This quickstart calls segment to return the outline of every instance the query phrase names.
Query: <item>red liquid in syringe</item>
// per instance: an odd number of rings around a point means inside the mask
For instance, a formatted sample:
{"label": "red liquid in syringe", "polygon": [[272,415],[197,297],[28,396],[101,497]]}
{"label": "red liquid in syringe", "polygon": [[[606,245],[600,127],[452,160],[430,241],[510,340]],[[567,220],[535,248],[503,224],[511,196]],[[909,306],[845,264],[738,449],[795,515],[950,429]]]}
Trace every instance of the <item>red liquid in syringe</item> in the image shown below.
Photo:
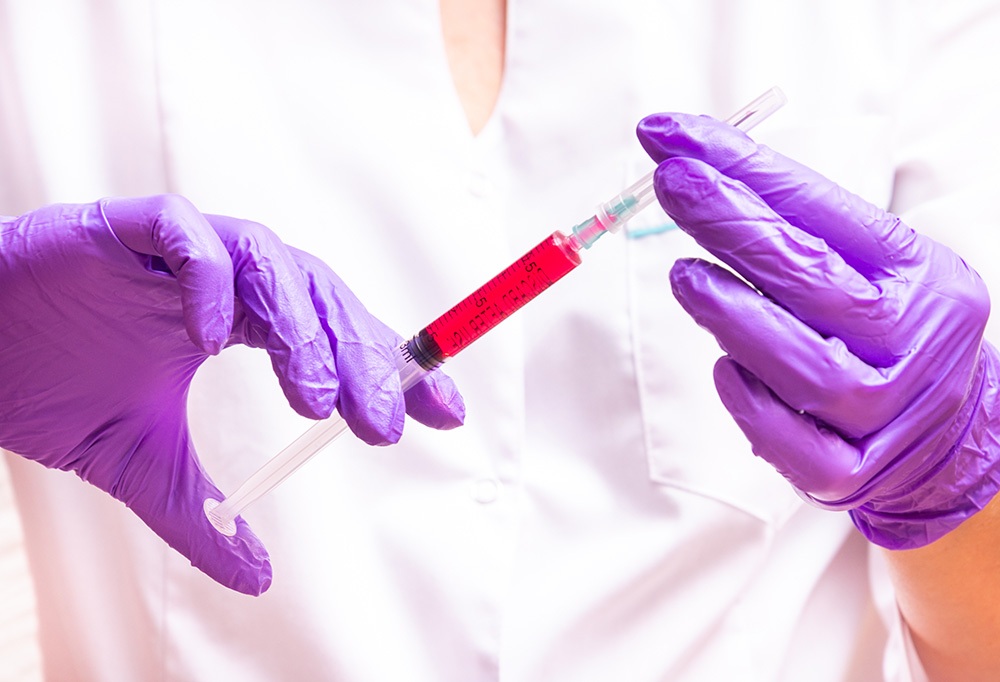
{"label": "red liquid in syringe", "polygon": [[572,270],[581,263],[581,257],[571,244],[572,238],[559,232],[555,232],[485,284],[419,332],[407,345],[409,354],[425,369],[433,369],[465,348]]}

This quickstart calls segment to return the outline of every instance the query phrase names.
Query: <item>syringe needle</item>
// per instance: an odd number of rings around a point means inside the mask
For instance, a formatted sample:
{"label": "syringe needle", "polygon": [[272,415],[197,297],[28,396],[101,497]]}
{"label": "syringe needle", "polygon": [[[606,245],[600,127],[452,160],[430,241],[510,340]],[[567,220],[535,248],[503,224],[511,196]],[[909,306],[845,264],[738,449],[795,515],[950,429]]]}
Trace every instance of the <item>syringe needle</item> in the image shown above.
{"label": "syringe needle", "polygon": [[[595,211],[594,216],[573,228],[573,234],[585,248],[590,248],[602,234],[617,232],[631,219],[655,200],[654,170],[631,185],[613,198],[599,205]],[[775,87],[770,89],[724,121],[746,133],[786,103],[786,97],[780,89]]]}

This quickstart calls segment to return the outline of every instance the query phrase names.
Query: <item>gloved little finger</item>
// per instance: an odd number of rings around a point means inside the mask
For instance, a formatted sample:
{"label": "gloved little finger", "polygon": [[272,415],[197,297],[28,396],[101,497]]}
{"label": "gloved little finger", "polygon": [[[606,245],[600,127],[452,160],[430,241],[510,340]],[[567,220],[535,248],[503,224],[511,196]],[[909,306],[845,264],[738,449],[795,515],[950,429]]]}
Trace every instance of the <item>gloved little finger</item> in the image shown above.
{"label": "gloved little finger", "polygon": [[788,405],[816,416],[846,436],[857,437],[871,433],[892,419],[898,409],[898,398],[887,400],[885,394],[890,388],[905,396],[905,386],[897,386],[891,379],[854,356],[837,337],[825,337],[718,265],[695,259],[683,259],[676,262],[669,275],[674,296],[699,325],[714,335],[722,348],[740,364],[762,380]]}
{"label": "gloved little finger", "polygon": [[438,369],[425,376],[425,378],[405,392],[404,396],[407,414],[420,423],[439,430],[448,430],[461,426],[464,422],[466,410],[464,400],[452,379]]}
{"label": "gloved little finger", "polygon": [[159,257],[178,281],[186,331],[193,343],[206,353],[217,354],[224,346],[230,335],[233,321],[234,292],[232,263],[224,246],[203,215],[187,200],[177,195],[163,195],[139,198],[112,198],[101,200],[100,205],[106,225],[123,245],[138,253]]}
{"label": "gloved little finger", "polygon": [[722,402],[750,443],[755,454],[768,462],[798,490],[819,501],[835,501],[849,497],[866,481],[864,472],[859,465],[861,456],[856,448],[808,414],[795,411],[775,396],[766,385],[730,358],[724,357],[717,362],[714,371],[715,384]]}

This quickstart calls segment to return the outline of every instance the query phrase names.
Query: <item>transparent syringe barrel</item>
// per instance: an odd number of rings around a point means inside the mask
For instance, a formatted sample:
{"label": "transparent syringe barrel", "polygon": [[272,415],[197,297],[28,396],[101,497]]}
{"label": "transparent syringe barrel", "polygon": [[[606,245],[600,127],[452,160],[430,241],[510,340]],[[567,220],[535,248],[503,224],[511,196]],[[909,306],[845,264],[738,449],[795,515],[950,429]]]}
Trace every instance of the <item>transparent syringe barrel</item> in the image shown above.
{"label": "transparent syringe barrel", "polygon": [[426,368],[431,369],[455,355],[507,318],[580,264],[581,259],[570,238],[557,231],[530,250],[497,275],[427,326],[414,337],[415,351],[420,354],[417,360]]}
{"label": "transparent syringe barrel", "polygon": [[[595,212],[593,225],[585,223],[573,229],[588,248],[604,232],[616,232],[633,217],[655,201],[654,170],[632,184],[613,198],[598,206]],[[744,132],[748,132],[784,105],[787,100],[783,92],[777,87],[768,90],[725,120],[727,124],[734,126]]]}
{"label": "transparent syringe barrel", "polygon": [[[551,235],[398,348],[396,361],[404,391],[422,380],[425,375],[468,346],[580,264],[581,260],[570,239],[559,231]],[[278,485],[347,430],[347,424],[338,414],[315,424],[263,466],[222,502],[210,499],[205,501],[205,512],[215,529],[230,536],[236,532],[235,518],[251,504]]]}

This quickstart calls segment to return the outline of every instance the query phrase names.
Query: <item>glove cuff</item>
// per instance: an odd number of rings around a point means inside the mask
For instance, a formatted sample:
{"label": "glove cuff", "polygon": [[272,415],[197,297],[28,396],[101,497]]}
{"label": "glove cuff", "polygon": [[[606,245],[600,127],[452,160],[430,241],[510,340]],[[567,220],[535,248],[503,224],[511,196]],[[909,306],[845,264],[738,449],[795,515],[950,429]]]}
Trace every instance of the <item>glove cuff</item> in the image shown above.
{"label": "glove cuff", "polygon": [[989,343],[984,343],[980,358],[980,367],[966,407],[962,409],[945,438],[957,443],[934,468],[900,495],[890,499],[876,498],[848,512],[855,524],[865,537],[875,544],[890,549],[913,549],[932,543],[984,508],[1000,490],[1000,354]]}

